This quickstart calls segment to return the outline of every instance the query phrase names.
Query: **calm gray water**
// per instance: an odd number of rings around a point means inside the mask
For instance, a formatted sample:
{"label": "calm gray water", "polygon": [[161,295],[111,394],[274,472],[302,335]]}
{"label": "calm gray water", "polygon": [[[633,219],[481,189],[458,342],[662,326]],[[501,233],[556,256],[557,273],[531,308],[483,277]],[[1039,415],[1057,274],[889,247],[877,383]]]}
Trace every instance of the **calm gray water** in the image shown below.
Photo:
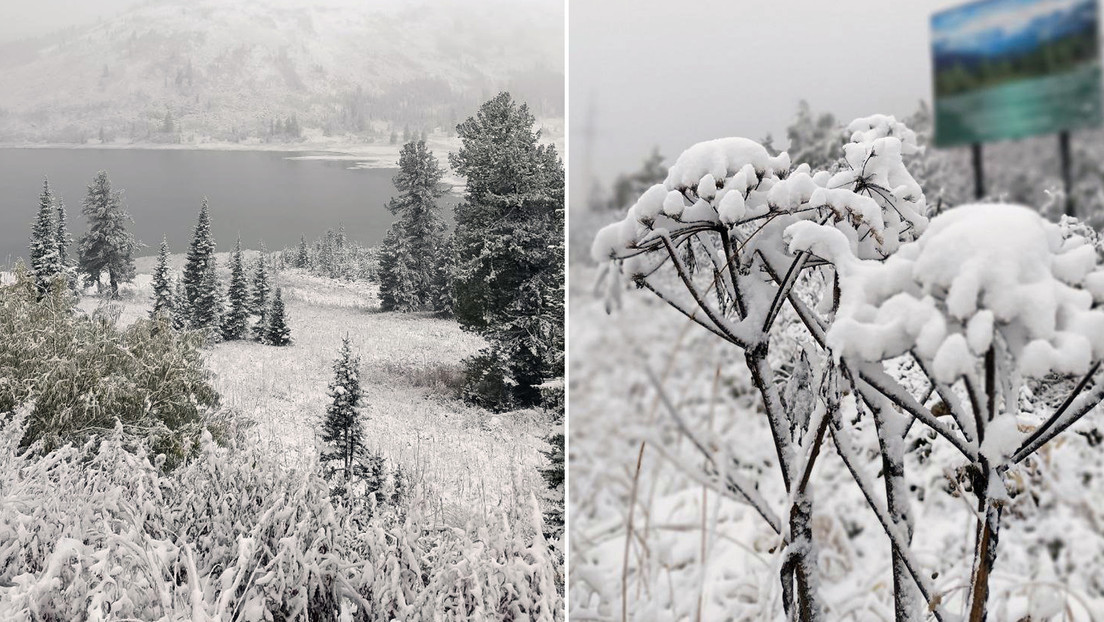
{"label": "calm gray water", "polygon": [[[311,241],[330,228],[344,222],[349,238],[371,246],[381,242],[393,218],[385,206],[394,192],[391,182],[395,169],[350,169],[354,161],[288,160],[296,154],[269,152],[127,149],[0,148],[0,266],[27,255],[27,242],[45,174],[49,176],[51,187],[64,198],[68,210],[70,229],[76,240],[87,226],[79,211],[88,185],[99,170],[106,170],[114,188],[124,190],[124,201],[134,220],[132,233],[149,247],[138,254],[155,254],[163,233],[167,235],[172,252],[186,251],[204,195],[208,198],[218,250],[230,250],[239,232],[245,248],[257,248],[262,239],[271,251],[296,244],[303,233]],[[441,201],[447,219],[457,199],[449,195]]]}

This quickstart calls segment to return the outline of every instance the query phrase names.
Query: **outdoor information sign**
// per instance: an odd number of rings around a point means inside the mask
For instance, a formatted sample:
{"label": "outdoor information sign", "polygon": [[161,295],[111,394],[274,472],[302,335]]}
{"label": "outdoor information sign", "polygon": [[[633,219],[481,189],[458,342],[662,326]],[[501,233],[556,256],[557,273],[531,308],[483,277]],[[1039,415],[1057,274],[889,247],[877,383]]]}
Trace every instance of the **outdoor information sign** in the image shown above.
{"label": "outdoor information sign", "polygon": [[1057,133],[1101,124],[1101,66],[1099,45],[1097,0],[981,0],[934,14],[931,19],[932,31],[935,145],[941,147],[1018,138],[1044,133]]}

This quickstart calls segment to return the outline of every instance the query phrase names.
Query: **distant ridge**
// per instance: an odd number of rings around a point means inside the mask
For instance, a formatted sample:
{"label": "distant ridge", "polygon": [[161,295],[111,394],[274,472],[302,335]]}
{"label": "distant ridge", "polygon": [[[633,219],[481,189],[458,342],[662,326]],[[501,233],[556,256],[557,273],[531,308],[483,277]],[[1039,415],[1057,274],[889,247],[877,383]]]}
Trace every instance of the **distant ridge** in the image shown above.
{"label": "distant ridge", "polygon": [[288,143],[316,136],[343,137],[355,142],[388,142],[424,133],[447,133],[494,93],[506,88],[528,103],[539,118],[563,118],[563,7],[555,0],[368,2],[348,0],[152,0],[109,21],[0,47],[0,141],[66,143],[186,143],[258,141]]}

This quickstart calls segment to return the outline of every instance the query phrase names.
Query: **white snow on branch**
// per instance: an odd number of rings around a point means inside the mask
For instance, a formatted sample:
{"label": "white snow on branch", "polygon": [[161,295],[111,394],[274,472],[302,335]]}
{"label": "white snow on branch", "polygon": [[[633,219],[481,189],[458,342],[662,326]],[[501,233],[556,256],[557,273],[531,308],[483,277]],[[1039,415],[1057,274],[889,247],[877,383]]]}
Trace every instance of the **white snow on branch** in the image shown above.
{"label": "white snow on branch", "polygon": [[858,259],[838,229],[806,222],[789,226],[790,252],[806,250],[834,263],[840,276],[841,305],[827,339],[835,356],[853,356],[872,362],[914,351],[933,365],[934,377],[941,382],[952,382],[972,370],[989,348],[995,334],[1000,334],[1023,375],[1038,378],[1050,373],[1084,374],[1094,360],[1104,359],[1104,312],[1096,304],[1104,299],[1104,276],[1092,247],[1080,236],[1063,234],[1062,229],[1024,206],[982,204],[957,207],[932,220],[925,233],[883,262]]}

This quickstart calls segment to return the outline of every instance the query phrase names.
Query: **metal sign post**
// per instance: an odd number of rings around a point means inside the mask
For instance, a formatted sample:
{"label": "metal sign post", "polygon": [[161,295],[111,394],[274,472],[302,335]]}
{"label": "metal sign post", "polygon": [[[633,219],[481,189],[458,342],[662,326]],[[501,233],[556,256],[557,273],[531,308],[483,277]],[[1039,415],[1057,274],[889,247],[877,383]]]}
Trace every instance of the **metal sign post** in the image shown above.
{"label": "metal sign post", "polygon": [[979,141],[971,144],[973,170],[975,181],[975,200],[980,200],[984,197],[985,193],[982,144]]}
{"label": "metal sign post", "polygon": [[1072,217],[1076,217],[1076,210],[1073,203],[1072,190],[1072,180],[1070,146],[1070,132],[1065,130],[1059,133],[1059,151],[1061,171],[1064,186],[1065,214]]}

